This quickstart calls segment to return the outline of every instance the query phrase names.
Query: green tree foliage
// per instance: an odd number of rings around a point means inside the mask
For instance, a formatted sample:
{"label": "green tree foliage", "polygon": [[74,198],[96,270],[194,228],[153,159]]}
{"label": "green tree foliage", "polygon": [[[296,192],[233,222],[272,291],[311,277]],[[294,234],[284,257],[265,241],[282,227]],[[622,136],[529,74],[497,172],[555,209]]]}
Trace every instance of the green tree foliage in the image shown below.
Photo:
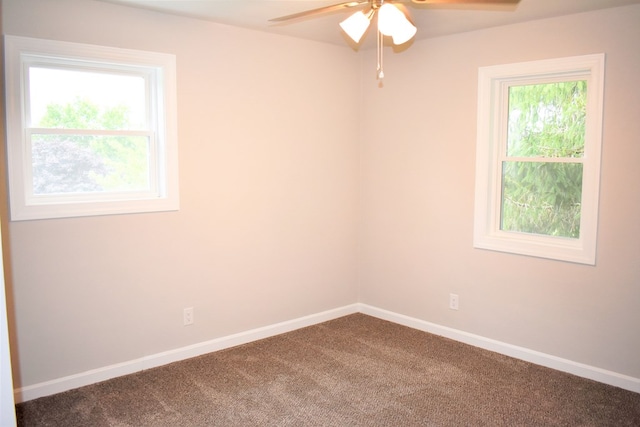
{"label": "green tree foliage", "polygon": [[501,226],[503,230],[575,238],[579,238],[582,185],[582,163],[578,160],[583,157],[586,116],[586,97],[587,89],[585,80],[510,87],[509,95],[509,113],[507,147],[508,160],[503,163],[503,177]]}
{"label": "green tree foliage", "polygon": [[[75,134],[70,135],[67,133],[51,134],[34,135],[32,143],[34,193],[39,194],[142,190],[148,187],[148,143],[146,137],[138,136]],[[78,130],[120,130],[128,128],[128,112],[126,107],[120,106],[104,109],[84,99],[76,99],[68,104],[51,104],[46,107],[46,112],[38,125],[39,128]]]}
{"label": "green tree foliage", "polygon": [[108,171],[102,159],[89,148],[68,137],[45,135],[37,135],[32,138],[33,189],[35,194],[56,194],[78,192],[95,192],[103,190],[102,186],[95,180],[96,175],[106,175]]}

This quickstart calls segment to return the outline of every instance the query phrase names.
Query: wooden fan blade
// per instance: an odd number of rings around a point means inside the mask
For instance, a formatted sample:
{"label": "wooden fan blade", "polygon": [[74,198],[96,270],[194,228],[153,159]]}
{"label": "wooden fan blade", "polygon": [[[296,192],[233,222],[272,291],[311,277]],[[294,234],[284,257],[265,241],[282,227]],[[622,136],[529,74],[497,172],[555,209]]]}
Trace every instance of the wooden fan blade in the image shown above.
{"label": "wooden fan blade", "polygon": [[480,3],[488,4],[514,4],[519,3],[520,0],[412,0],[413,3],[420,4],[482,4]]}
{"label": "wooden fan blade", "polygon": [[362,0],[360,1],[353,1],[341,3],[319,8],[305,11],[289,15],[271,19],[268,21],[273,22],[279,22],[301,18],[313,15],[320,14],[328,13],[359,6],[369,3],[369,0]]}

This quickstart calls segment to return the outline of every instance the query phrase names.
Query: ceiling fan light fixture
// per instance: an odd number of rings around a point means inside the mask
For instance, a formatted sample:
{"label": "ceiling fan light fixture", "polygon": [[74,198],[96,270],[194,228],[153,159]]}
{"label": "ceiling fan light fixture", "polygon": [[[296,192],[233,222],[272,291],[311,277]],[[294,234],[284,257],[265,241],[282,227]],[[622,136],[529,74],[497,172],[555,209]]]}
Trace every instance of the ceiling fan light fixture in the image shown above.
{"label": "ceiling fan light fixture", "polygon": [[398,45],[409,41],[416,34],[417,29],[407,18],[403,12],[393,5],[389,3],[385,3],[378,9],[378,29],[382,34],[392,37],[394,44]]}
{"label": "ceiling fan light fixture", "polygon": [[[439,3],[457,4],[462,3],[484,3],[517,4],[522,0],[352,0],[343,2],[272,19],[269,21],[278,22],[300,19],[316,15],[336,12],[351,8],[369,8],[367,13],[360,11],[353,14],[339,24],[342,29],[357,45],[366,33],[375,15],[377,14],[377,23],[376,38],[378,59],[377,70],[377,76],[380,80],[384,77],[383,66],[384,36],[391,37],[395,45],[405,44],[417,34],[417,28],[410,20],[409,12],[402,3],[424,4]],[[396,7],[393,2],[398,3]]]}
{"label": "ceiling fan light fixture", "polygon": [[343,30],[355,43],[359,43],[360,40],[370,25],[372,13],[366,14],[360,11],[353,14],[339,24]]}

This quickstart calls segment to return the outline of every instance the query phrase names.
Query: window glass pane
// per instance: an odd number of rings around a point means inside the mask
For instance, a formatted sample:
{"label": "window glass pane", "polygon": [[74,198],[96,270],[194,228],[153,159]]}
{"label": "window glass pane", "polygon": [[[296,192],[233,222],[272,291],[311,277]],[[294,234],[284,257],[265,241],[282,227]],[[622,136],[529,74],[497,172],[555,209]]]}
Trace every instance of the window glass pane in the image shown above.
{"label": "window glass pane", "polygon": [[585,80],[517,86],[510,86],[509,91],[507,155],[515,157],[552,157],[579,158],[583,156],[584,149],[587,93],[587,85]]}
{"label": "window glass pane", "polygon": [[521,232],[561,237],[578,238],[580,234],[581,200],[583,168],[581,163],[519,162],[503,162],[502,168],[503,180],[501,214],[501,229],[505,231]]}
{"label": "window glass pane", "polygon": [[103,136],[81,135],[32,135],[33,195],[66,194],[96,192],[141,191],[149,190],[149,139],[143,136]]}
{"label": "window glass pane", "polygon": [[29,107],[32,127],[76,129],[102,129],[119,130],[146,129],[146,82],[143,77],[130,75],[92,72],[67,69],[31,67],[29,71]]}

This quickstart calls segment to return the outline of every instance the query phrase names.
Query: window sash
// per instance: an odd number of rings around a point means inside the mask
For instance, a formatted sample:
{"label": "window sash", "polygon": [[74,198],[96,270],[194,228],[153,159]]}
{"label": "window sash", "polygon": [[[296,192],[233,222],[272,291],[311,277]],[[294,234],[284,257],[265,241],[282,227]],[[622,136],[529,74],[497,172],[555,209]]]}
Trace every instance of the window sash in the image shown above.
{"label": "window sash", "polygon": [[35,128],[31,115],[32,105],[30,74],[32,68],[77,72],[93,73],[103,75],[125,76],[142,78],[144,82],[144,88],[145,96],[142,128],[130,130],[152,130],[158,121],[157,113],[159,113],[155,107],[159,100],[155,94],[159,85],[154,72],[146,67],[109,63],[102,63],[98,66],[96,62],[90,62],[68,58],[44,57],[43,55],[25,54],[21,56],[23,74],[21,79],[24,83],[23,94],[25,127]]}
{"label": "window sash", "polygon": [[[25,200],[28,205],[41,205],[61,203],[77,203],[86,201],[87,197],[100,202],[123,200],[150,199],[157,198],[161,188],[159,169],[160,165],[153,159],[158,159],[160,151],[155,133],[151,131],[129,131],[107,130],[71,129],[40,128],[32,128],[26,130],[24,159],[23,168],[25,180]],[[149,184],[146,191],[104,191],[85,193],[58,193],[50,195],[34,193],[32,139],[33,135],[67,135],[74,136],[78,135],[95,136],[132,136],[145,137],[148,142],[148,176]]]}

